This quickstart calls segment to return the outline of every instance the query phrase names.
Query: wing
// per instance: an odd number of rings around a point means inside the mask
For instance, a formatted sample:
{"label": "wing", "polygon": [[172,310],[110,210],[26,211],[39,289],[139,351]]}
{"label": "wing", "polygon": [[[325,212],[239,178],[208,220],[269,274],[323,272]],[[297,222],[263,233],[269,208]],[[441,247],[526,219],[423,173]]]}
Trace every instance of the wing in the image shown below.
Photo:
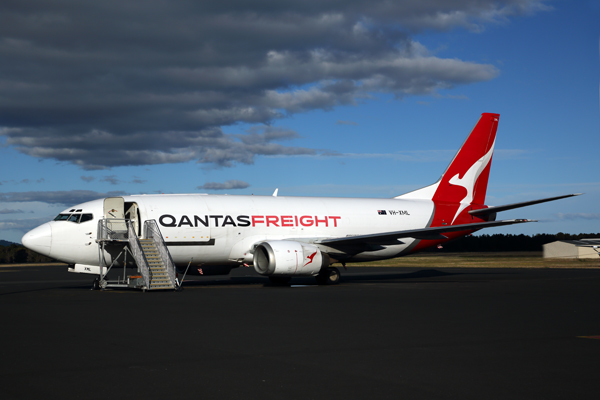
{"label": "wing", "polygon": [[[470,233],[485,228],[515,224],[530,222],[536,222],[535,220],[521,219],[513,219],[509,220],[493,221],[476,223],[433,227],[418,229],[389,232],[333,238],[316,238],[310,242],[320,244],[347,251],[351,246],[354,253],[365,251],[382,249],[382,246],[398,244],[402,244],[401,238],[409,238],[425,240],[444,240],[449,238],[444,233],[464,231],[466,233]],[[493,215],[498,212],[556,200],[581,195],[581,193],[578,193],[511,204],[499,206],[494,206],[483,209],[470,210],[469,214],[481,217]]]}
{"label": "wing", "polygon": [[404,243],[399,239],[406,238],[410,238],[428,240],[443,240],[449,238],[443,235],[444,233],[461,231],[470,232],[485,228],[515,224],[530,222],[537,222],[533,220],[521,219],[514,219],[512,220],[494,221],[477,223],[425,228],[373,234],[361,235],[344,237],[316,239],[313,243],[326,245],[336,248],[341,246],[354,245],[352,246],[361,245],[369,247],[374,247],[383,245],[400,244]]}

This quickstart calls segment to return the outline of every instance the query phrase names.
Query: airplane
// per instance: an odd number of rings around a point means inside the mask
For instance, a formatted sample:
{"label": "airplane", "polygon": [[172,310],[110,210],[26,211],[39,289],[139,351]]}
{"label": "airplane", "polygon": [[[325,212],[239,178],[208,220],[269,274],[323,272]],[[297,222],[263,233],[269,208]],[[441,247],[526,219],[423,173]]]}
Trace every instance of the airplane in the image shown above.
{"label": "airplane", "polygon": [[481,229],[535,221],[524,219],[495,220],[498,212],[579,195],[578,193],[499,206],[484,205],[499,118],[499,114],[483,113],[473,129],[441,177],[434,184],[390,199],[371,198],[299,197],[279,196],[277,190],[272,196],[185,194],[134,195],[100,199],[73,206],[63,211],[54,219],[26,233],[22,239],[22,244],[33,251],[69,264],[69,271],[104,276],[111,266],[121,267],[143,263],[143,256],[123,258],[123,242],[129,241],[130,253],[142,241],[150,237],[162,242],[166,259],[170,259],[176,272],[207,275],[228,274],[232,268],[252,265],[257,272],[275,283],[285,284],[294,276],[314,276],[319,284],[337,284],[340,279],[340,271],[332,265],[388,259],[408,255],[468,235]]}

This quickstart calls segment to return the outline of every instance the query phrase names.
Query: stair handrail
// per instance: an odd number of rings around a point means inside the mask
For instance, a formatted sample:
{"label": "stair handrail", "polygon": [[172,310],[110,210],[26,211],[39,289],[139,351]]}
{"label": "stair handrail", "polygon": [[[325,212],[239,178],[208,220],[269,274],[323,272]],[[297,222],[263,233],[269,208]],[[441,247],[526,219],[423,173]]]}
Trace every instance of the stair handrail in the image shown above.
{"label": "stair handrail", "polygon": [[173,261],[170,253],[165,243],[161,232],[155,219],[150,220],[146,220],[144,223],[144,237],[147,239],[152,239],[156,246],[167,271],[170,280],[174,287],[177,287],[177,283],[175,274],[175,265]]}
{"label": "stair handrail", "polygon": [[129,220],[124,219],[108,218],[103,218],[98,221],[98,225],[97,240],[128,240],[128,229],[122,230],[113,229],[113,225],[120,227],[125,225]]}
{"label": "stair handrail", "polygon": [[141,243],[137,235],[134,227],[132,221],[127,220],[128,236],[129,245],[131,252],[140,271],[145,284],[146,288],[150,289],[150,273],[147,260],[141,246]]}

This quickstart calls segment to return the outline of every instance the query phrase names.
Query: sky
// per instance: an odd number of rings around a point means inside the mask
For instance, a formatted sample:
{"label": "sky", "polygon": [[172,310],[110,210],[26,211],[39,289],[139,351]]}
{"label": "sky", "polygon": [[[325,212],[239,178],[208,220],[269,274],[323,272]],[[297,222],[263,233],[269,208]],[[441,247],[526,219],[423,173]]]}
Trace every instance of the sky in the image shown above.
{"label": "sky", "polygon": [[501,114],[485,203],[498,205],[571,193],[586,195],[501,213],[499,219],[530,218],[540,222],[485,230],[485,234],[600,233],[599,133],[600,1],[476,0],[403,1],[371,0],[212,1],[172,0],[82,2],[74,0],[7,0],[0,3],[0,239],[18,243],[24,233],[73,205],[105,196],[150,193],[194,193],[271,195],[278,187],[280,196],[309,196],[389,198],[436,182],[483,111]]}

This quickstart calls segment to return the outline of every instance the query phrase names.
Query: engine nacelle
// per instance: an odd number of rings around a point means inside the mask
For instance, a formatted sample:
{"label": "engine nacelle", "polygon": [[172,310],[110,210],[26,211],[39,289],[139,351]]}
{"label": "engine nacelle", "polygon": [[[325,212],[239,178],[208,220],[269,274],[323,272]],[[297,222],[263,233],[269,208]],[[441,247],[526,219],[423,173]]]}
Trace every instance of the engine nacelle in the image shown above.
{"label": "engine nacelle", "polygon": [[304,276],[313,276],[318,274],[322,267],[327,267],[330,263],[328,255],[321,252],[316,246],[294,241],[277,240],[259,243],[254,252],[253,263],[255,269],[259,274],[269,276],[273,275]]}

